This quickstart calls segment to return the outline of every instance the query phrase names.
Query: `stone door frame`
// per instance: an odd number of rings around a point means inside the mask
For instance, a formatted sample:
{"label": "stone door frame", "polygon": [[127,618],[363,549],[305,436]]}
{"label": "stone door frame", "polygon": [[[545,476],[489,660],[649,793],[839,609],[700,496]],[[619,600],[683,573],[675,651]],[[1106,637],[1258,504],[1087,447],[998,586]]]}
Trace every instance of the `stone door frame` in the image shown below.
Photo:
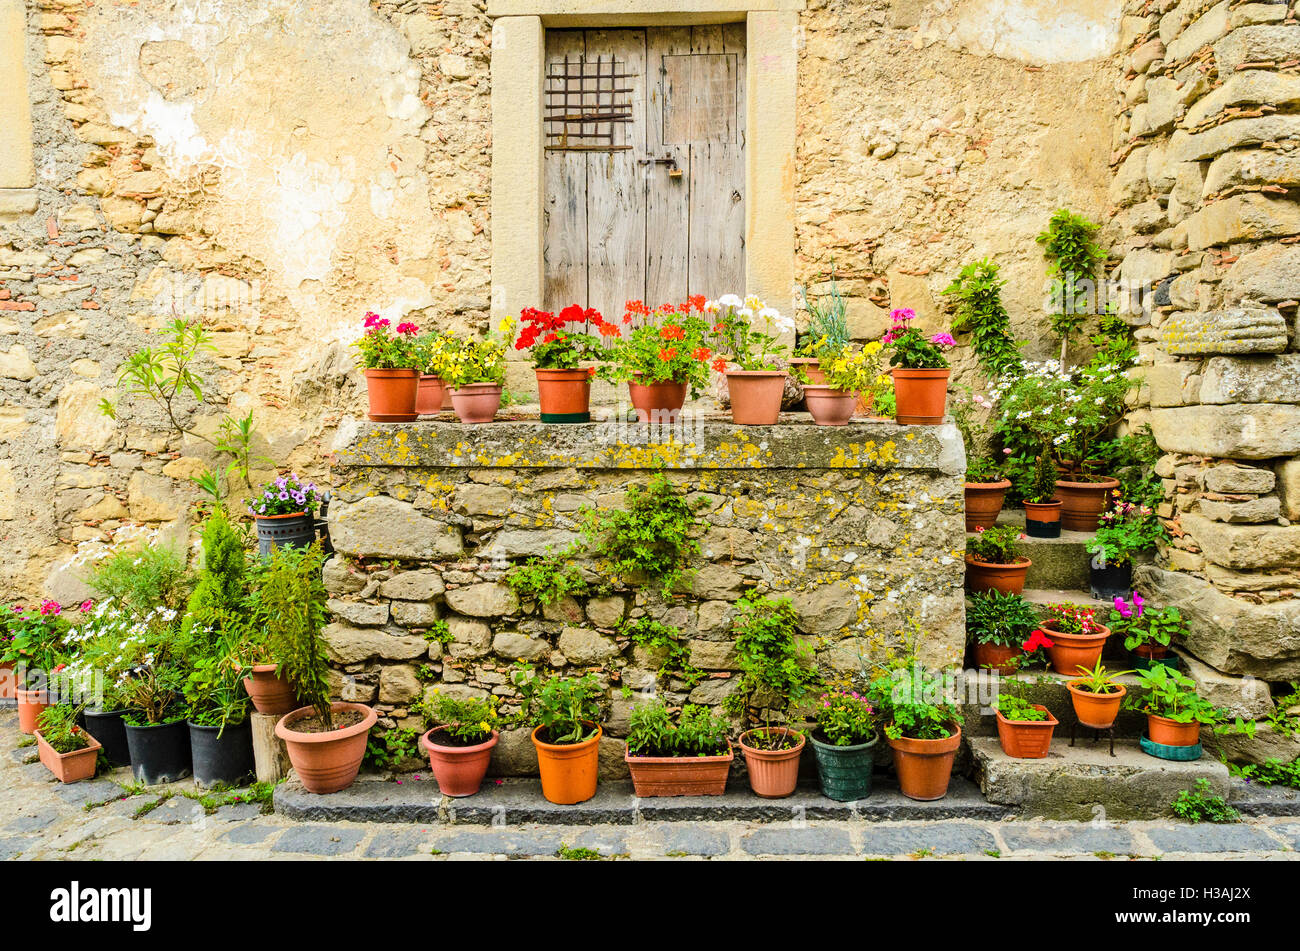
{"label": "stone door frame", "polygon": [[491,310],[494,322],[527,306],[540,306],[544,299],[543,220],[545,186],[542,114],[546,29],[677,26],[746,22],[746,154],[745,293],[755,293],[786,313],[794,310],[797,61],[801,40],[799,17],[806,0],[490,0],[487,13],[493,20],[491,60],[492,160],[491,196],[492,284]]}

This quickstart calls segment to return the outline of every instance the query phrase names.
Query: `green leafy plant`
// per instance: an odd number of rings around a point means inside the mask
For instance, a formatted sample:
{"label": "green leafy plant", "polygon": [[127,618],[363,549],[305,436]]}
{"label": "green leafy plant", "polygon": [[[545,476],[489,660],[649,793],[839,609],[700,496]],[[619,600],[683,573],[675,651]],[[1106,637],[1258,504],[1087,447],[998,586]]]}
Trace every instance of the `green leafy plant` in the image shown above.
{"label": "green leafy plant", "polygon": [[1186,633],[1186,623],[1177,607],[1148,608],[1140,594],[1134,593],[1131,603],[1117,596],[1109,618],[1112,633],[1123,636],[1126,649],[1131,651],[1143,646],[1154,646],[1168,647],[1175,636]]}
{"label": "green leafy plant", "polygon": [[1043,504],[1051,503],[1056,497],[1056,485],[1059,475],[1057,468],[1048,449],[1045,445],[1040,450],[1034,461],[1032,468],[1028,472],[1028,482],[1021,482],[1021,493],[1025,502]]}
{"label": "green leafy plant", "polygon": [[1017,722],[1040,722],[1049,719],[1050,714],[1035,707],[1022,697],[1008,693],[1001,693],[997,699],[996,708],[1006,720]]}
{"label": "green leafy plant", "polygon": [[87,580],[88,586],[102,599],[110,600],[139,616],[145,616],[159,607],[175,610],[185,607],[194,582],[183,555],[168,545],[148,544],[143,546],[118,549],[97,564]]}
{"label": "green leafy plant", "polygon": [[953,687],[948,677],[939,672],[927,671],[914,663],[909,666],[900,666],[873,679],[868,688],[867,695],[883,720],[885,733],[890,739],[942,739],[953,735],[953,727],[962,725],[963,719],[953,699]]}
{"label": "green leafy plant", "polygon": [[394,728],[382,732],[372,730],[367,740],[366,750],[363,757],[363,763],[370,768],[381,770],[388,770],[410,760],[420,758],[421,752],[419,745],[420,731],[409,728]]}
{"label": "green leafy plant", "polygon": [[471,746],[486,742],[501,723],[498,711],[499,697],[455,697],[435,692],[427,700],[417,705],[417,710],[433,725],[438,728],[436,736],[440,745]]}
{"label": "green leafy plant", "polygon": [[1106,472],[1118,480],[1120,497],[1133,503],[1155,508],[1163,499],[1163,490],[1160,480],[1154,476],[1155,465],[1162,453],[1155,441],[1150,425],[1144,425],[1135,431],[1097,445],[1094,454],[1103,462]]}
{"label": "green leafy plant", "polygon": [[729,725],[726,719],[703,706],[689,704],[683,707],[675,723],[664,701],[658,700],[634,708],[630,716],[630,725],[627,742],[629,752],[635,756],[658,757],[701,757],[725,755],[728,749],[727,734]]}
{"label": "green leafy plant", "polygon": [[37,728],[43,740],[59,754],[67,754],[88,748],[90,744],[87,734],[78,727],[77,719],[82,707],[64,703],[48,707],[37,716]]}
{"label": "green leafy plant", "polygon": [[1264,786],[1281,785],[1300,789],[1300,758],[1287,763],[1274,758],[1266,760],[1263,764],[1230,765],[1230,772],[1249,783],[1257,783]]}
{"label": "green leafy plant", "polygon": [[1126,708],[1161,717],[1182,724],[1199,723],[1213,728],[1216,733],[1244,733],[1253,736],[1255,725],[1253,721],[1247,721],[1211,704],[1196,693],[1194,679],[1162,664],[1136,673],[1146,695],[1131,693],[1125,700]]}
{"label": "green leafy plant", "polygon": [[977,529],[975,536],[967,540],[967,553],[977,560],[985,563],[1009,565],[1021,563],[1023,559],[1020,549],[1019,542],[1025,537],[1018,528],[1008,525],[996,525],[992,527]]}
{"label": "green leafy plant", "polygon": [[805,356],[820,356],[824,353],[837,354],[849,345],[850,336],[847,320],[847,303],[840,291],[832,271],[829,292],[814,303],[809,300],[806,289],[802,284],[799,288],[805,308],[809,314],[808,330],[802,337],[795,353]]}
{"label": "green leafy plant", "polygon": [[901,308],[891,312],[891,327],[882,338],[881,343],[891,349],[890,365],[906,369],[946,369],[949,365],[944,353],[957,345],[950,333],[937,333],[928,337],[911,322],[917,317],[911,308]]}
{"label": "green leafy plant", "polygon": [[619,634],[629,637],[632,642],[653,655],[663,652],[663,660],[657,671],[657,676],[661,682],[673,676],[684,681],[687,688],[692,688],[704,679],[705,672],[690,663],[690,650],[682,641],[681,630],[645,616],[623,622]]}
{"label": "green leafy plant", "polygon": [[264,629],[266,653],[279,667],[279,673],[293,685],[299,698],[312,708],[327,729],[332,728],[333,720],[329,687],[329,660],[321,632],[328,621],[327,597],[321,575],[324,556],[319,543],[304,548],[278,546],[266,562],[260,581],[258,594],[259,620]]}
{"label": "green leafy plant", "polygon": [[182,690],[187,705],[187,719],[200,725],[220,727],[219,737],[226,727],[244,722],[248,717],[251,701],[243,685],[244,679],[250,671],[239,659],[240,634],[227,633],[209,644],[208,653],[192,654],[187,658],[190,669]]}
{"label": "green leafy plant", "polygon": [[1019,646],[1039,624],[1039,616],[1034,606],[1018,594],[991,590],[970,595],[966,616],[966,632],[971,643],[991,644],[1003,647]]}
{"label": "green leafy plant", "polygon": [[1102,695],[1118,693],[1122,686],[1118,681],[1119,677],[1134,673],[1132,670],[1127,670],[1111,672],[1105,668],[1100,658],[1092,670],[1081,665],[1077,668],[1079,672],[1079,678],[1070,682],[1077,689],[1085,692]]}
{"label": "green leafy plant", "polygon": [[1196,780],[1194,790],[1181,790],[1172,804],[1172,810],[1175,816],[1193,824],[1204,822],[1219,823],[1234,823],[1240,821],[1240,814],[1235,808],[1231,807],[1223,797],[1212,793],[1209,779],[1201,778]]}
{"label": "green leafy plant", "polygon": [[1137,556],[1155,548],[1157,544],[1169,540],[1168,532],[1151,507],[1132,503],[1116,498],[1111,506],[1102,514],[1099,526],[1093,538],[1086,543],[1086,550],[1096,556],[1107,566],[1115,566],[1132,563]]}
{"label": "green leafy plant", "polygon": [[521,598],[535,600],[544,605],[552,605],[570,596],[578,596],[587,592],[588,586],[579,568],[571,559],[571,554],[566,552],[558,555],[550,554],[528,558],[525,562],[511,567],[504,576],[505,583]]}
{"label": "green leafy plant", "polygon": [[641,573],[658,582],[663,593],[669,595],[687,570],[691,558],[699,553],[699,544],[694,535],[698,525],[697,512],[702,503],[697,500],[689,500],[662,475],[656,475],[645,488],[633,484],[626,493],[626,510],[608,510],[584,509],[584,534],[611,574],[619,578]]}
{"label": "green leafy plant", "polygon": [[1019,350],[1009,330],[1009,315],[1001,298],[1001,288],[1006,282],[998,277],[999,266],[986,258],[968,264],[960,271],[957,277],[942,293],[954,299],[955,313],[951,326],[954,332],[971,334],[973,348],[983,367],[991,374],[996,376],[1019,368],[1021,361]]}
{"label": "green leafy plant", "polygon": [[[797,617],[789,599],[764,597],[750,590],[737,603],[737,615],[733,627],[740,676],[738,686],[724,701],[724,709],[734,715],[743,714],[750,723],[762,720],[763,728],[754,730],[750,736],[756,747],[776,750],[795,745],[800,734],[772,729],[772,715],[800,702],[810,690],[822,681],[812,662],[812,647],[797,638]],[[761,718],[754,715],[756,710],[762,710]]]}
{"label": "green leafy plant", "polygon": [[189,598],[183,630],[193,649],[207,654],[211,647],[205,640],[222,632],[242,630],[246,620],[243,608],[247,590],[246,571],[246,556],[241,536],[231,526],[222,505],[216,504],[208,516],[202,530],[202,561],[197,584]]}
{"label": "green leafy plant", "polygon": [[596,677],[592,673],[581,677],[539,676],[529,667],[522,665],[511,672],[511,681],[521,694],[522,702],[520,718],[531,726],[543,728],[539,736],[546,742],[558,745],[578,744],[594,737],[603,715],[601,707],[604,691]]}
{"label": "green leafy plant", "polygon": [[841,746],[861,745],[868,742],[876,736],[875,710],[865,697],[852,690],[837,690],[821,695],[813,713],[821,736],[832,745]]}
{"label": "green leafy plant", "polygon": [[372,312],[366,312],[363,335],[352,344],[358,351],[358,365],[363,369],[418,369],[419,360],[417,355],[415,342],[419,333],[419,328],[411,322],[399,323],[394,332],[390,331],[390,321]]}
{"label": "green leafy plant", "polygon": [[967,457],[966,481],[971,482],[996,482],[1002,478],[1000,463],[991,455],[988,427],[978,416],[979,410],[993,410],[993,405],[983,395],[974,393],[968,386],[958,386],[959,392],[952,395],[949,401],[950,410],[963,440]]}
{"label": "green leafy plant", "polygon": [[1050,219],[1046,230],[1037,236],[1036,241],[1043,249],[1052,283],[1051,294],[1052,304],[1051,329],[1062,340],[1061,365],[1065,365],[1070,337],[1079,332],[1088,317],[1098,306],[1096,278],[1099,269],[1106,259],[1107,253],[1095,240],[1101,226],[1084,217],[1063,208],[1056,211]]}

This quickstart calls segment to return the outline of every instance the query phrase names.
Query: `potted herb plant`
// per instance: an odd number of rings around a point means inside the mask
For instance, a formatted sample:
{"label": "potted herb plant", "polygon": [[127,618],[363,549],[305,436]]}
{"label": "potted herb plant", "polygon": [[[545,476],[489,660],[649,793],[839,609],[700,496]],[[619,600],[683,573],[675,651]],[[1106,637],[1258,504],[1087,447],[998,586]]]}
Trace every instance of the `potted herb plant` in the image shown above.
{"label": "potted herb plant", "polygon": [[444,378],[446,357],[449,347],[455,347],[450,336],[438,332],[427,332],[417,337],[413,344],[413,351],[419,374],[415,407],[415,412],[421,416],[437,415],[442,409],[447,397],[446,386]]}
{"label": "potted herb plant", "polygon": [[377,422],[410,422],[418,418],[415,405],[420,375],[419,362],[414,341],[420,330],[415,324],[407,322],[399,323],[394,334],[389,331],[390,321],[372,312],[365,314],[364,335],[353,344],[358,350],[359,363],[366,376],[370,419]]}
{"label": "potted herb plant", "polygon": [[1059,538],[1061,533],[1061,515],[1062,503],[1056,496],[1057,468],[1048,451],[1044,448],[1036,457],[1028,485],[1023,490],[1023,504],[1025,512],[1025,531],[1028,536],[1039,538]]}
{"label": "potted herb plant", "polygon": [[574,804],[586,801],[595,795],[597,785],[602,714],[600,701],[604,691],[594,674],[570,678],[555,676],[543,678],[524,666],[512,673],[512,679],[523,698],[522,717],[533,726],[531,737],[537,752],[543,795],[549,801],[559,804]]}
{"label": "potted herb plant", "polygon": [[724,793],[734,754],[727,736],[728,724],[726,719],[703,706],[686,704],[675,721],[662,699],[636,706],[631,713],[625,760],[631,773],[635,794],[640,797],[719,796]]}
{"label": "potted herb plant", "polygon": [[435,725],[421,736],[420,743],[427,755],[441,794],[452,797],[465,797],[477,794],[490,763],[493,748],[497,746],[499,734],[498,698],[453,697],[436,693],[421,705],[420,712]]}
{"label": "potted herb plant", "polygon": [[531,350],[537,379],[542,423],[581,423],[590,421],[590,381],[597,369],[580,365],[585,361],[600,361],[609,358],[609,348],[605,341],[622,336],[620,328],[606,321],[598,310],[571,305],[557,315],[525,307],[520,317],[522,329],[514,345],[515,351]]}
{"label": "potted herb plant", "polygon": [[612,345],[609,364],[602,371],[612,382],[627,382],[630,400],[640,422],[676,422],[689,392],[693,398],[708,382],[710,365],[720,372],[727,366],[725,358],[715,356],[709,340],[709,326],[704,317],[705,298],[697,295],[681,305],[667,304],[653,310],[639,300],[628,301],[623,321],[629,328],[627,334]]}
{"label": "potted herb plant", "polygon": [[1187,630],[1186,623],[1178,609],[1172,606],[1158,609],[1149,608],[1140,594],[1133,592],[1131,602],[1117,595],[1113,600],[1114,607],[1109,616],[1112,632],[1124,638],[1124,646],[1138,657],[1138,667],[1150,667],[1152,663],[1168,656],[1171,643],[1176,636],[1184,636]]}
{"label": "potted herb plant", "polygon": [[1202,726],[1211,726],[1218,732],[1252,732],[1254,723],[1247,724],[1202,698],[1195,692],[1195,681],[1190,677],[1165,665],[1157,665],[1147,670],[1137,671],[1138,680],[1145,693],[1131,695],[1126,701],[1126,707],[1145,713],[1147,717],[1147,739],[1156,749],[1147,751],[1162,758],[1182,758],[1182,754],[1163,755],[1161,748],[1186,748],[1199,746]]}
{"label": "potted herb plant", "polygon": [[[450,390],[453,407],[462,424],[491,423],[500,407],[505,379],[505,345],[495,333],[481,339],[461,341],[447,354],[444,373],[445,383]],[[513,324],[507,319],[498,328],[498,334],[508,334]]]}
{"label": "potted herb plant", "polygon": [[1016,526],[1001,525],[986,529],[977,529],[975,535],[968,540],[965,558],[967,586],[972,593],[995,590],[1005,593],[1023,593],[1027,573],[1032,563],[1031,559],[1020,554],[1019,541],[1024,537]]}
{"label": "potted herb plant", "polygon": [[69,704],[58,704],[46,708],[39,716],[35,734],[40,762],[62,783],[71,783],[93,778],[101,746],[89,733],[77,725],[78,708]]}
{"label": "potted herb plant", "polygon": [[804,384],[805,404],[817,425],[842,426],[848,423],[856,409],[860,393],[872,391],[880,374],[880,342],[870,342],[859,350],[844,349],[838,352],[822,351],[824,357],[819,370],[824,382],[819,384],[808,379]]}
{"label": "potted herb plant", "polygon": [[725,369],[733,422],[740,425],[774,425],[778,420],[785,388],[786,372],[778,356],[787,349],[780,341],[782,335],[794,334],[794,322],[752,295],[743,299],[732,293],[706,304],[706,310],[717,314],[716,329],[721,340],[719,346],[727,348],[731,359],[740,369]]}
{"label": "potted herb plant", "polygon": [[1051,638],[1052,644],[1048,651],[1053,669],[1057,674],[1072,675],[1081,667],[1087,669],[1093,667],[1099,660],[1111,630],[1095,620],[1095,609],[1067,603],[1056,603],[1048,606],[1048,616],[1041,624]]}
{"label": "potted herb plant", "polygon": [[1067,683],[1075,715],[1081,725],[1095,729],[1102,730],[1111,728],[1117,718],[1127,691],[1126,687],[1117,681],[1119,677],[1134,672],[1129,670],[1110,672],[1098,660],[1093,668],[1078,667],[1079,677]]}
{"label": "potted herb plant", "polygon": [[321,576],[324,558],[319,543],[304,549],[279,548],[273,555],[261,579],[259,597],[264,617],[268,649],[282,673],[306,705],[283,716],[276,725],[275,734],[285,742],[289,758],[304,787],[311,793],[334,793],[352,784],[358,774],[371,728],[378,719],[374,709],[359,703],[330,701],[328,656],[321,632],[327,622],[326,595]]}
{"label": "potted herb plant", "polygon": [[835,801],[856,801],[867,797],[871,793],[875,750],[878,740],[874,709],[864,696],[850,690],[839,690],[822,694],[814,711],[817,728],[810,736],[823,795]]}
{"label": "potted herb plant", "polygon": [[797,617],[789,598],[764,598],[751,590],[738,601],[733,630],[740,674],[738,686],[723,702],[728,713],[743,716],[747,723],[763,723],[740,734],[738,741],[747,765],[751,789],[762,798],[781,798],[792,794],[797,784],[799,759],[806,742],[804,733],[787,725],[773,725],[774,716],[783,714],[790,704],[798,704],[820,679],[811,661],[812,647],[797,640]]}
{"label": "potted herb plant", "polygon": [[999,740],[1004,753],[1013,758],[1045,758],[1049,751],[1054,730],[1058,722],[1045,705],[1030,704],[1021,696],[1003,692],[997,699],[995,711]]}
{"label": "potted herb plant", "polygon": [[895,418],[899,424],[937,425],[942,423],[946,411],[947,385],[951,371],[944,353],[955,346],[955,341],[949,333],[938,333],[928,337],[912,323],[916,316],[913,310],[905,308],[891,311],[891,328],[882,339],[882,343],[891,348],[896,409]]}
{"label": "potted herb plant", "polygon": [[966,613],[966,628],[968,640],[972,647],[974,664],[978,669],[989,669],[1003,675],[1013,674],[1018,668],[1017,660],[1022,654],[1021,646],[1038,624],[1038,616],[1035,608],[1019,594],[1001,592],[995,589],[971,594]]}
{"label": "potted herb plant", "polygon": [[886,739],[892,751],[895,769],[902,794],[914,800],[929,801],[943,798],[947,792],[956,751],[960,745],[962,717],[952,699],[951,686],[943,675],[925,670],[914,664],[906,668],[898,668],[873,680],[868,691],[868,697],[882,719]]}
{"label": "potted herb plant", "polygon": [[1092,596],[1098,599],[1127,598],[1132,590],[1132,572],[1134,560],[1143,553],[1154,548],[1158,542],[1168,541],[1168,533],[1152,509],[1146,505],[1129,503],[1118,498],[1119,492],[1115,490],[1116,497],[1112,506],[1101,515],[1101,523],[1092,539],[1087,542],[1086,550],[1093,555],[1090,564],[1090,585]]}

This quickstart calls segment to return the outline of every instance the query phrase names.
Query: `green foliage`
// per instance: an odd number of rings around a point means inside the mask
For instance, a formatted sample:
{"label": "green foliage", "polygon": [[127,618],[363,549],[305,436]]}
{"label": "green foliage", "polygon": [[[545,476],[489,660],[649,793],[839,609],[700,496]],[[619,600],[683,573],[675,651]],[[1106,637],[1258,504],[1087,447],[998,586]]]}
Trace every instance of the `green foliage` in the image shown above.
{"label": "green foliage", "polygon": [[1126,699],[1125,707],[1185,724],[1196,723],[1212,727],[1216,733],[1237,733],[1254,734],[1255,724],[1240,717],[1235,717],[1228,711],[1214,706],[1195,693],[1195,680],[1165,665],[1157,665],[1137,673],[1141,687],[1147,692],[1144,696],[1132,692]]}
{"label": "green foliage", "polygon": [[1152,508],[1116,499],[1113,505],[1102,514],[1100,524],[1094,536],[1086,545],[1087,551],[1103,558],[1106,565],[1114,566],[1130,563],[1141,553],[1154,549],[1158,543],[1169,541],[1168,532]]}
{"label": "green foliage", "polygon": [[832,744],[838,746],[849,746],[868,743],[876,734],[875,710],[866,698],[853,691],[838,690],[824,694],[818,701],[814,714],[817,725],[823,737]]}
{"label": "green foliage", "polygon": [[884,723],[886,736],[892,739],[942,739],[953,735],[953,727],[961,724],[963,719],[953,699],[951,679],[943,674],[924,670],[914,663],[910,668],[901,667],[875,678],[868,687],[867,696]]}
{"label": "green foliage", "polygon": [[390,769],[412,758],[418,758],[422,755],[419,743],[420,731],[408,728],[396,728],[381,732],[372,730],[368,738],[363,762],[366,766],[380,770]]}
{"label": "green foliage", "polygon": [[544,605],[553,605],[566,597],[585,594],[588,588],[580,570],[573,562],[569,553],[550,554],[528,558],[524,563],[513,566],[504,577],[505,581],[520,598],[535,600]]}
{"label": "green foliage", "polygon": [[1049,719],[1050,714],[1045,711],[1038,709],[1021,697],[1011,694],[1003,693],[998,696],[996,708],[1006,720],[1017,722],[1041,722]]}
{"label": "green foliage", "polygon": [[951,325],[953,332],[972,334],[972,345],[982,366],[992,375],[1000,375],[1018,368],[1021,364],[1021,356],[1009,328],[1009,315],[1001,298],[1001,288],[1006,282],[998,277],[999,266],[986,258],[968,264],[960,271],[957,277],[942,293],[955,299],[956,311]]}
{"label": "green foliage", "polygon": [[451,642],[453,638],[448,621],[444,618],[438,618],[430,622],[423,635],[426,641],[439,643],[445,646]]}
{"label": "green foliage", "polygon": [[1028,480],[1021,483],[1021,491],[1025,502],[1045,504],[1054,500],[1056,493],[1056,483],[1059,477],[1059,471],[1050,453],[1043,449],[1035,458],[1032,467],[1028,472]]}
{"label": "green foliage", "polygon": [[830,280],[830,291],[815,303],[810,301],[805,288],[801,284],[799,289],[809,316],[808,332],[802,338],[798,353],[807,356],[819,356],[823,353],[831,354],[838,353],[849,345],[850,339],[847,321],[847,302],[842,295],[832,272]]}
{"label": "green foliage", "polygon": [[597,850],[584,847],[570,847],[562,843],[555,853],[556,857],[562,860],[577,861],[599,861],[607,858]]}
{"label": "green foliage", "polygon": [[1300,682],[1292,681],[1290,685],[1290,693],[1279,697],[1275,698],[1275,709],[1269,716],[1269,720],[1276,732],[1281,735],[1290,736],[1300,736],[1300,714],[1291,712],[1295,710],[1300,710]]}
{"label": "green foliage", "polygon": [[259,620],[264,626],[267,652],[273,662],[279,665],[279,673],[294,685],[298,697],[313,708],[325,725],[332,724],[328,676],[330,668],[324,642],[320,635],[328,620],[326,605],[327,597],[321,575],[324,558],[319,541],[306,548],[278,546],[265,565],[260,582],[258,597]]}
{"label": "green foliage", "polygon": [[1017,527],[1008,525],[996,525],[990,528],[978,530],[975,536],[967,541],[967,552],[978,561],[987,563],[1004,565],[1015,564],[1021,560],[1019,541],[1024,537]]}
{"label": "green foliage", "polygon": [[971,482],[995,482],[1002,478],[1000,464],[989,453],[990,444],[988,426],[978,417],[979,409],[992,409],[992,405],[981,394],[974,394],[969,386],[959,385],[956,393],[950,394],[949,403],[950,411],[963,440],[967,457],[966,481]]}
{"label": "green foliage", "polygon": [[1064,208],[1053,213],[1046,230],[1037,236],[1036,241],[1043,249],[1052,283],[1052,314],[1050,318],[1052,330],[1063,342],[1063,356],[1070,337],[1078,332],[1089,314],[1097,309],[1096,279],[1098,270],[1105,261],[1108,253],[1095,241],[1101,226]]}
{"label": "green foliage", "polygon": [[1180,791],[1172,804],[1172,810],[1175,816],[1193,824],[1202,822],[1221,823],[1234,823],[1240,821],[1240,815],[1236,809],[1230,806],[1222,796],[1212,794],[1209,779],[1202,778],[1196,780],[1195,789]]}
{"label": "green foliage", "polygon": [[500,698],[454,697],[435,693],[429,700],[416,705],[416,709],[430,724],[441,728],[440,733],[452,738],[455,745],[468,746],[486,742],[500,723],[497,706]]}
{"label": "green foliage", "polygon": [[522,696],[521,719],[530,725],[544,727],[540,735],[545,742],[560,745],[580,743],[596,735],[596,726],[604,717],[600,706],[605,692],[593,673],[580,677],[541,677],[526,665],[521,664],[511,674],[512,682]]}
{"label": "green foliage", "polygon": [[1095,453],[1105,464],[1105,471],[1119,481],[1120,496],[1132,503],[1154,507],[1163,500],[1163,491],[1160,481],[1154,474],[1154,466],[1162,454],[1155,440],[1149,425],[1144,425],[1139,429],[1118,438],[1098,444]]}
{"label": "green foliage", "polygon": [[664,652],[664,659],[657,672],[660,682],[672,676],[683,680],[688,688],[693,688],[705,677],[704,672],[690,663],[690,649],[682,643],[680,630],[646,616],[624,622],[619,632],[630,638],[633,643],[652,653]]}
{"label": "green foliage", "polygon": [[69,704],[56,704],[45,709],[37,716],[37,728],[45,742],[61,755],[88,748],[90,744],[86,733],[77,726],[77,717],[82,708]]}
{"label": "green foliage", "polygon": [[1247,781],[1265,786],[1282,785],[1300,789],[1300,759],[1285,763],[1277,759],[1268,759],[1263,764],[1231,765],[1230,769],[1233,774]]}
{"label": "green foliage", "polygon": [[698,525],[696,513],[702,503],[698,500],[689,500],[662,475],[656,475],[646,487],[631,485],[626,494],[627,509],[603,511],[589,508],[584,510],[584,534],[613,576],[620,578],[641,573],[657,582],[665,595],[669,595],[687,570],[690,559],[699,553],[699,542],[693,537]]}
{"label": "green foliage", "polygon": [[768,711],[799,703],[809,691],[822,681],[811,661],[813,652],[811,645],[800,642],[797,637],[797,618],[789,598],[772,599],[750,591],[739,600],[733,630],[740,674],[738,687],[723,702],[728,713],[751,715],[751,706],[757,706]]}
{"label": "green foliage", "polygon": [[[1109,622],[1112,633],[1123,637],[1125,648],[1131,651],[1141,646],[1169,646],[1175,636],[1186,632],[1186,623],[1177,607],[1152,608],[1145,606],[1138,595],[1131,607],[1120,599],[1116,600],[1117,608],[1110,611]],[[1118,609],[1122,604],[1123,610]]]}
{"label": "green foliage", "polygon": [[728,748],[727,741],[728,723],[726,719],[703,706],[689,704],[683,707],[675,724],[667,706],[661,701],[657,700],[633,709],[630,718],[630,728],[627,740],[628,748],[631,755],[653,757],[700,757],[725,755]]}
{"label": "green foliage", "polygon": [[198,582],[189,599],[185,624],[185,631],[193,649],[205,655],[211,653],[213,639],[223,632],[241,629],[245,618],[243,606],[246,595],[246,558],[242,540],[229,523],[223,505],[214,506],[204,524],[202,532],[202,563]]}
{"label": "green foliage", "polygon": [[1039,624],[1039,615],[1035,608],[1019,594],[991,591],[970,594],[966,616],[966,632],[971,643],[992,644],[1004,647],[1019,646]]}
{"label": "green foliage", "polygon": [[1089,669],[1081,665],[1077,668],[1080,673],[1079,678],[1070,682],[1074,687],[1085,692],[1096,694],[1110,694],[1118,692],[1122,686],[1118,683],[1118,678],[1135,672],[1130,670],[1112,672],[1105,668],[1100,658],[1093,669]]}
{"label": "green foliage", "polygon": [[249,671],[239,657],[242,631],[236,631],[198,639],[191,636],[190,644],[203,644],[203,651],[192,649],[187,659],[190,668],[183,690],[189,720],[203,726],[220,726],[223,734],[226,726],[242,723],[248,716],[251,701],[242,683]]}
{"label": "green foliage", "polygon": [[182,554],[166,545],[147,545],[137,548],[118,549],[98,564],[88,579],[88,586],[102,598],[113,599],[117,605],[139,616],[149,615],[156,607],[179,611],[186,604],[193,582]]}

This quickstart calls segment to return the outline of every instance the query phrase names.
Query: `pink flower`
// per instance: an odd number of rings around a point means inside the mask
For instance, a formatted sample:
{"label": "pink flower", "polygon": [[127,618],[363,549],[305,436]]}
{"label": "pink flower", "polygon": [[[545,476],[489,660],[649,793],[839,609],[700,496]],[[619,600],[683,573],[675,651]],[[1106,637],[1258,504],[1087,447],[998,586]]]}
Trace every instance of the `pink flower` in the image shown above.
{"label": "pink flower", "polygon": [[57,615],[61,613],[61,606],[57,601],[49,600],[44,600],[39,611],[43,615]]}
{"label": "pink flower", "polygon": [[[373,312],[367,312],[365,316],[365,322],[364,327],[368,329],[377,326],[381,326],[379,315]],[[383,325],[386,325],[386,320]]]}
{"label": "pink flower", "polygon": [[930,342],[939,346],[952,347],[956,346],[956,342],[950,333],[939,333],[934,335],[930,338]]}
{"label": "pink flower", "polygon": [[93,600],[87,599],[80,604],[78,610],[83,613],[90,611],[93,608],[94,604]]}
{"label": "pink flower", "polygon": [[1144,607],[1144,600],[1141,595],[1135,592],[1133,596],[1133,603],[1137,613],[1137,617],[1142,618]]}
{"label": "pink flower", "polygon": [[405,322],[398,325],[396,329],[397,333],[404,335],[416,335],[419,331],[418,326],[409,322]]}
{"label": "pink flower", "polygon": [[1118,613],[1120,613],[1123,618],[1127,619],[1131,617],[1132,613],[1125,601],[1119,596],[1115,596],[1113,600],[1114,606]]}
{"label": "pink flower", "polygon": [[909,308],[900,308],[892,311],[890,315],[892,321],[896,324],[905,323],[914,319],[916,315],[913,309]]}

